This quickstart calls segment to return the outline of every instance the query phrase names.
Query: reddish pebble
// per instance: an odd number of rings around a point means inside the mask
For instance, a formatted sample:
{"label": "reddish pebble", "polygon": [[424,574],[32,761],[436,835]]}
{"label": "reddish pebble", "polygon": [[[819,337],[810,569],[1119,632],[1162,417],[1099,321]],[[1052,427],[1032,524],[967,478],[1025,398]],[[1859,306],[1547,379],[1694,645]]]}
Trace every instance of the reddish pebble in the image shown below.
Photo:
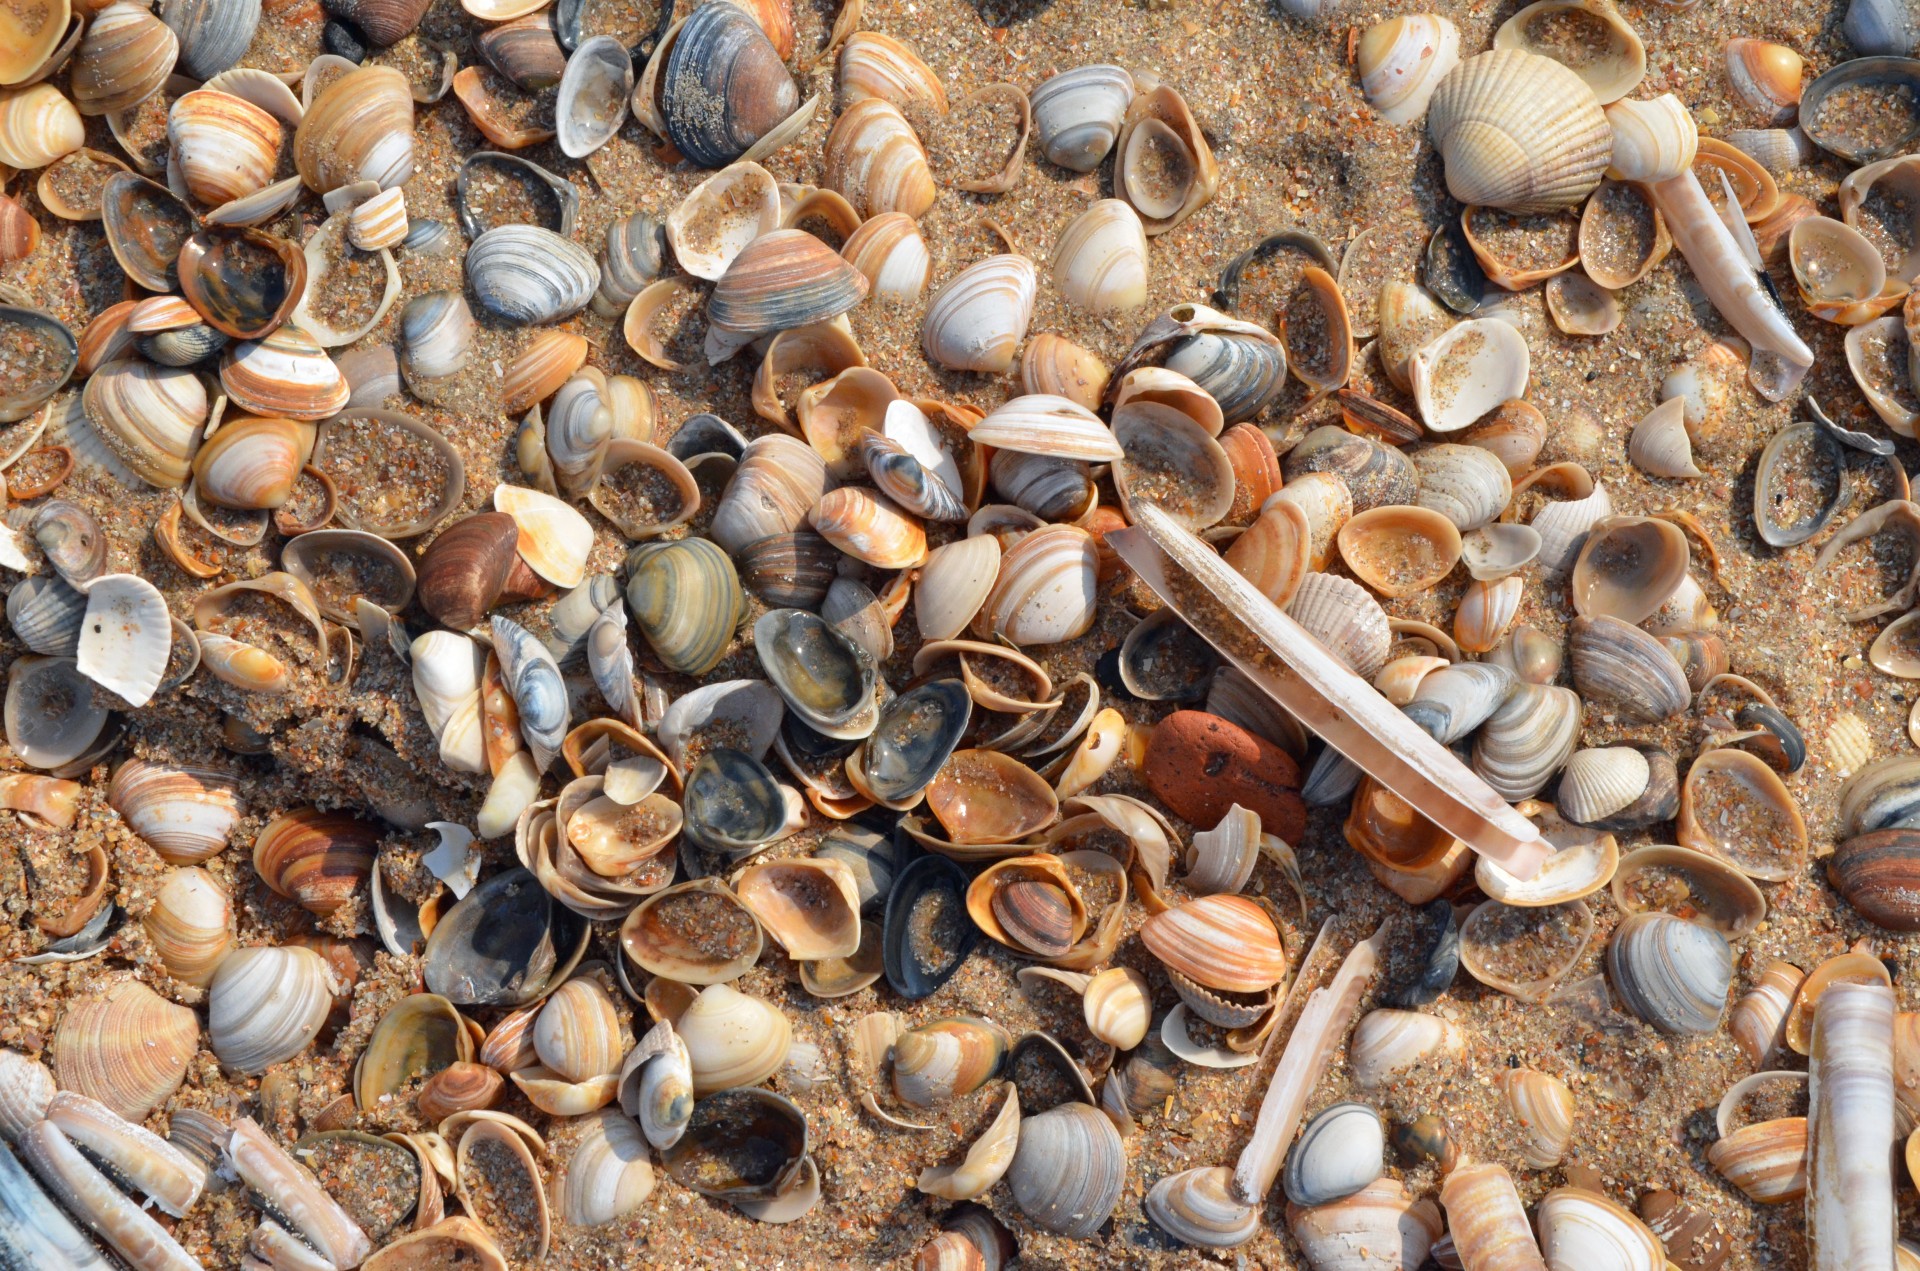
{"label": "reddish pebble", "polygon": [[1220,717],[1197,711],[1178,711],[1156,726],[1144,761],[1144,777],[1152,792],[1179,816],[1198,828],[1212,829],[1236,802],[1260,816],[1264,831],[1296,843],[1304,832],[1305,806],[1299,794],[1300,774],[1296,763],[1284,750]]}

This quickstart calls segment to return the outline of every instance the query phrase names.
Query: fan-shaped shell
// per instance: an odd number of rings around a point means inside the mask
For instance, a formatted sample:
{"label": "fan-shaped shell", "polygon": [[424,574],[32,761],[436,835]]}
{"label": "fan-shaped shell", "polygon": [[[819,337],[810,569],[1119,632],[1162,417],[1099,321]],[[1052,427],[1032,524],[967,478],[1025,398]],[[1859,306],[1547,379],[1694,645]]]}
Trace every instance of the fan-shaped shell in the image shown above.
{"label": "fan-shaped shell", "polygon": [[199,1024],[192,1010],[167,1001],[139,982],[123,981],[101,993],[72,1001],[54,1032],[53,1067],[60,1088],[94,1098],[129,1120],[142,1121],[178,1089],[199,1043]]}
{"label": "fan-shaped shell", "polygon": [[1572,71],[1551,59],[1518,49],[1496,49],[1465,60],[1441,81],[1429,103],[1427,124],[1435,145],[1445,159],[1448,189],[1462,204],[1528,212],[1576,207],[1597,185],[1612,156],[1612,130],[1592,90]]}

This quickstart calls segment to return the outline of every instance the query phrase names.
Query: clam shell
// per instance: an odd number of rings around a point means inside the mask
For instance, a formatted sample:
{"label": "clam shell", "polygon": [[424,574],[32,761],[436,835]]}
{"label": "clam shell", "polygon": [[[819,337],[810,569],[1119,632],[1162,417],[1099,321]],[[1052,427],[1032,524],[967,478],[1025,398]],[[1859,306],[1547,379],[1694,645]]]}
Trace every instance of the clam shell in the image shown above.
{"label": "clam shell", "polygon": [[1572,71],[1550,59],[1516,48],[1498,48],[1465,60],[1441,81],[1430,99],[1427,124],[1435,145],[1445,159],[1448,189],[1463,205],[1496,207],[1516,211],[1544,211],[1575,206],[1592,191],[1610,161],[1612,130],[1592,90]]}
{"label": "clam shell", "polygon": [[1495,32],[1494,49],[1519,49],[1563,62],[1589,87],[1600,104],[1612,102],[1631,92],[1646,75],[1646,52],[1641,38],[1608,0],[1538,0],[1513,15]]}
{"label": "clam shell", "polygon": [[665,219],[665,234],[682,268],[697,277],[717,282],[730,264],[755,238],[781,228],[780,191],[772,175],[756,163],[739,161],[699,184]]}
{"label": "clam shell", "polygon": [[1605,615],[1576,618],[1570,630],[1569,649],[1574,685],[1586,701],[1633,722],[1650,723],[1675,716],[1685,710],[1691,700],[1691,691],[1678,663],[1657,639],[1618,619]]}
{"label": "clam shell", "polygon": [[[1118,437],[1096,415],[1066,398],[1042,394],[1013,397],[992,410],[968,433],[972,441],[1002,450],[1091,463],[1108,462],[1124,458],[1125,451]],[[1150,418],[1178,417],[1170,408],[1160,408],[1169,414]]]}
{"label": "clam shell", "polygon": [[1733,974],[1733,957],[1724,937],[1710,928],[1659,913],[1638,913],[1627,917],[1616,930],[1607,950],[1608,969],[1613,984],[1630,1010],[1666,1034],[1709,1033],[1717,1029]]}
{"label": "clam shell", "polygon": [[838,85],[843,106],[850,106],[864,99],[877,98],[901,107],[922,102],[938,114],[946,114],[948,101],[942,81],[909,45],[876,31],[856,31],[842,44],[838,64]]}
{"label": "clam shell", "polygon": [[1296,1206],[1314,1206],[1328,1204],[1352,1196],[1377,1180],[1383,1171],[1385,1133],[1378,1112],[1363,1103],[1338,1103],[1319,1112],[1303,1128],[1289,1156],[1282,1182],[1289,1201]]}
{"label": "clam shell", "polygon": [[[1766,898],[1752,882],[1721,859],[1676,846],[1651,845],[1626,854],[1610,886],[1617,906],[1625,913],[1664,911],[1711,927],[1731,941],[1747,936],[1767,915]],[[1744,1047],[1741,1007],[1736,1005],[1732,1031]],[[1752,1057],[1757,1064],[1765,1058],[1764,1054]],[[1784,1001],[1779,1022],[1784,1022]]]}
{"label": "clam shell", "polygon": [[633,61],[627,49],[617,37],[601,35],[582,42],[568,59],[555,104],[556,134],[561,151],[570,158],[582,158],[604,146],[616,134],[625,119],[634,82]]}
{"label": "clam shell", "polygon": [[930,279],[932,263],[931,255],[914,219],[903,212],[882,212],[865,220],[842,244],[842,255],[869,280],[874,298],[880,301],[907,304],[916,303],[924,293]]}
{"label": "clam shell", "polygon": [[221,385],[233,405],[259,415],[300,420],[320,420],[337,414],[345,407],[350,391],[337,366],[313,337],[289,321],[258,340],[245,340],[232,346],[224,357],[220,373]]}
{"label": "clam shell", "polygon": [[[43,83],[0,92],[0,163],[24,171],[45,167],[63,156],[79,150],[85,142],[85,123],[71,101],[55,86]],[[50,29],[57,29],[64,24],[50,24]]]}
{"label": "clam shell", "polygon": [[1066,225],[1055,245],[1051,265],[1053,281],[1069,301],[1092,312],[1101,313],[1135,309],[1146,303],[1148,291],[1148,257],[1146,236],[1138,216],[1128,204],[1118,199],[1099,200]]}
{"label": "clam shell", "polygon": [[1360,1018],[1348,1048],[1355,1085],[1364,1090],[1376,1089],[1422,1064],[1462,1054],[1466,1040],[1457,1026],[1436,1016],[1400,1010],[1375,1010]]}
{"label": "clam shell", "polygon": [[109,711],[93,702],[92,682],[80,674],[73,659],[28,655],[17,658],[9,668],[5,710],[5,730],[8,743],[28,766],[44,769],[59,769],[87,754],[104,730]]}
{"label": "clam shell", "polygon": [[1108,1118],[1090,1105],[1074,1102],[1056,1107],[1022,1121],[1019,1145],[1006,1176],[1014,1199],[1026,1215],[1043,1228],[1075,1239],[1094,1235],[1117,1207],[1124,1186],[1125,1158],[1124,1143]]}
{"label": "clam shell", "polygon": [[724,655],[744,611],[744,601],[731,560],[707,540],[689,539],[649,548],[631,567],[626,601],[649,644],[667,668],[696,676],[710,671]]}
{"label": "clam shell", "polygon": [[801,230],[781,229],[755,237],[730,263],[712,291],[707,308],[709,323],[705,346],[710,364],[721,362],[758,337],[832,319],[857,305],[870,289],[865,277],[817,238]]}
{"label": "clam shell", "polygon": [[87,604],[75,653],[75,669],[133,706],[144,706],[156,693],[167,670],[173,634],[165,599],[153,585],[135,574],[104,574],[86,583]]}
{"label": "clam shell", "polygon": [[[712,11],[697,10],[662,42],[654,57],[665,59],[658,77],[658,112],[667,140],[701,167],[718,168],[740,158],[800,107],[799,93],[779,54],[760,27],[745,11],[731,5]],[[650,73],[635,90],[636,110],[654,87]]]}
{"label": "clam shell", "polygon": [[208,991],[208,1033],[213,1050],[221,1062],[243,1073],[256,1074],[303,1051],[318,1033],[332,1007],[332,973],[319,954],[300,946],[261,946],[237,950],[227,956],[215,974]]}
{"label": "clam shell", "polygon": [[1414,353],[1408,364],[1409,380],[1424,423],[1430,431],[1441,433],[1459,431],[1504,402],[1525,395],[1529,377],[1529,352],[1525,338],[1511,325],[1496,319],[1471,319],[1455,325]]}
{"label": "clam shell", "polygon": [[1439,14],[1411,14],[1378,23],[1362,31],[1354,60],[1362,93],[1384,121],[1395,126],[1414,123],[1424,115],[1435,90],[1459,63],[1460,35],[1453,22]]}
{"label": "clam shell", "polygon": [[381,833],[377,825],[352,816],[308,807],[282,814],[266,825],[255,838],[252,855],[256,872],[276,894],[294,900],[316,914],[327,914],[347,903],[372,872],[375,852]]}
{"label": "clam shell", "polygon": [[1334,575],[1310,572],[1302,579],[1285,612],[1326,648],[1327,652],[1362,678],[1372,677],[1385,664],[1391,643],[1385,612],[1358,584]]}
{"label": "clam shell", "polygon": [[1124,68],[1106,63],[1074,68],[1041,82],[1029,94],[1034,123],[1042,151],[1049,161],[1074,171],[1087,172],[1097,168],[1116,142],[1137,87],[1133,78]]}
{"label": "clam shell", "polygon": [[593,297],[600,281],[598,267],[592,256],[576,244],[548,230],[528,225],[503,225],[487,231],[474,241],[466,256],[466,277],[483,306],[507,321],[520,326],[547,323],[581,310]]}
{"label": "clam shell", "polygon": [[1114,482],[1128,516],[1133,517],[1136,501],[1149,501],[1187,528],[1198,530],[1220,521],[1231,508],[1236,483],[1232,465],[1223,448],[1196,422],[1172,408],[1145,402],[1135,402],[1115,410],[1112,437],[1124,453],[1113,465]]}
{"label": "clam shell", "polygon": [[798,439],[771,433],[750,443],[740,457],[740,462],[716,506],[709,532],[714,542],[730,554],[768,535],[788,533],[799,528],[832,482],[822,456]]}
{"label": "clam shell", "polygon": [[1020,255],[1002,254],[973,264],[943,285],[929,301],[922,329],[922,348],[932,361],[951,370],[967,370],[1001,374],[1011,370],[1017,349],[1030,323],[1037,290],[1037,274],[1033,262]]}
{"label": "clam shell", "polygon": [[1369,509],[1340,527],[1337,538],[1343,560],[1359,577],[1383,595],[1395,598],[1426,590],[1448,574],[1461,555],[1460,532],[1446,515],[1428,508],[1386,505]]}
{"label": "clam shell", "polygon": [[592,526],[576,510],[553,496],[516,486],[502,485],[495,488],[493,502],[496,511],[512,517],[519,531],[518,553],[534,573],[559,587],[573,588],[585,580],[587,559],[591,552],[593,540]]}
{"label": "clam shell", "polygon": [[[700,1099],[715,1091],[754,1085],[778,1070],[784,1062],[792,1031],[786,1017],[767,1001],[741,993],[722,983],[705,987],[674,1023],[689,1053],[694,1094]],[[693,1120],[688,1127],[689,1135],[699,1134],[700,1116],[697,1104]]]}
{"label": "clam shell", "polygon": [[1440,1208],[1431,1197],[1415,1201],[1403,1183],[1381,1178],[1347,1199],[1309,1209],[1290,1205],[1287,1211],[1288,1227],[1312,1266],[1332,1271],[1403,1271],[1423,1265],[1444,1230]]}
{"label": "clam shell", "polygon": [[59,657],[72,657],[80,639],[82,619],[87,605],[86,597],[55,574],[24,577],[8,593],[6,604],[8,624],[16,637],[35,653]]}
{"label": "clam shell", "polygon": [[1002,556],[998,575],[972,625],[975,633],[1001,635],[1019,647],[1056,643],[1076,638],[1091,628],[1097,606],[1097,553],[1091,536],[1075,526],[1048,526],[1023,538]]}
{"label": "clam shell", "polygon": [[608,1108],[587,1117],[582,1134],[571,1155],[555,1176],[555,1207],[562,1221],[581,1227],[603,1226],[619,1220],[646,1202],[654,1187],[654,1176],[647,1141],[633,1121]]}
{"label": "clam shell", "polygon": [[1517,907],[1490,900],[1477,907],[1461,927],[1461,964],[1480,982],[1525,1002],[1542,1001],[1574,966],[1590,941],[1595,925],[1592,911],[1580,900],[1538,907]]}
{"label": "clam shell", "polygon": [[1617,846],[1612,834],[1562,830],[1551,836],[1556,848],[1533,878],[1522,883],[1493,862],[1482,859],[1475,864],[1475,880],[1491,899],[1513,907],[1542,907],[1581,899],[1604,888],[1615,874],[1618,862]]}
{"label": "clam shell", "polygon": [[135,759],[124,762],[116,771],[108,790],[108,802],[169,864],[188,864],[207,859],[223,849],[240,814],[236,783],[230,775],[206,768],[172,767]]}
{"label": "clam shell", "polygon": [[1141,941],[1163,964],[1206,988],[1232,993],[1257,993],[1270,988],[1285,976],[1287,960],[1271,919],[1256,903],[1236,895],[1205,896],[1150,917],[1141,930]]}
{"label": "clam shell", "polygon": [[1144,1205],[1149,1217],[1161,1228],[1184,1242],[1205,1247],[1230,1248],[1247,1242],[1259,1228],[1258,1210],[1239,1201],[1232,1193],[1233,1168],[1224,1166],[1189,1169],[1160,1179],[1149,1192]]}
{"label": "clam shell", "polygon": [[1573,1093],[1559,1078],[1531,1069],[1509,1069],[1501,1076],[1500,1085],[1504,1102],[1520,1125],[1523,1137],[1522,1155],[1529,1169],[1548,1169],[1560,1165],[1573,1135],[1576,1105]]}
{"label": "clam shell", "polygon": [[[123,1],[105,6],[93,14],[71,63],[71,89],[76,107],[84,115],[100,115],[127,110],[159,91],[174,67],[179,51],[179,38],[147,8]],[[64,31],[64,22],[53,24]]]}
{"label": "clam shell", "polygon": [[358,181],[373,181],[384,190],[404,185],[414,172],[413,96],[404,74],[389,67],[373,65],[358,68],[331,81],[312,98],[295,132],[293,157],[306,186],[321,194]]}
{"label": "clam shell", "polygon": [[310,456],[313,442],[313,428],[288,419],[243,419],[226,423],[209,443],[194,454],[195,494],[218,507],[241,509],[271,509],[281,507],[290,498],[302,468]]}
{"label": "clam shell", "polygon": [[665,257],[663,224],[649,213],[643,210],[608,223],[599,260],[600,279],[592,304],[594,311],[604,317],[615,317],[628,308],[643,289],[663,272]]}
{"label": "clam shell", "polygon": [[1163,84],[1137,94],[1129,104],[1116,147],[1113,188],[1139,211],[1145,232],[1152,237],[1173,229],[1212,199],[1220,174],[1212,150],[1183,97],[1170,86]]}
{"label": "clam shell", "polygon": [[1583,207],[1577,239],[1583,271],[1599,286],[1616,291],[1641,280],[1656,267],[1672,247],[1662,215],[1637,183],[1609,180],[1601,182]]}
{"label": "clam shell", "polygon": [[1569,758],[1579,739],[1583,711],[1580,699],[1570,688],[1523,682],[1516,685],[1475,736],[1473,769],[1504,798],[1515,801],[1535,796]]}
{"label": "clam shell", "polygon": [[1541,1249],[1551,1266],[1616,1268],[1620,1271],[1662,1271],[1668,1264],[1664,1246],[1646,1224],[1615,1203],[1591,1191],[1569,1186],[1550,1192],[1538,1205],[1537,1216]]}
{"label": "clam shell", "polygon": [[896,105],[881,98],[867,98],[850,105],[837,119],[827,139],[822,184],[843,196],[863,219],[891,212],[899,212],[917,220],[931,208],[936,192],[925,151],[913,129]]}
{"label": "clam shell", "polygon": [[998,576],[1002,551],[999,540],[989,534],[955,540],[931,551],[919,571],[915,590],[916,618],[922,641],[950,640],[963,632],[983,605]]}
{"label": "clam shell", "polygon": [[202,204],[215,207],[257,192],[273,181],[282,132],[280,122],[270,113],[251,102],[229,93],[200,89],[178,98],[169,110],[167,127],[171,158],[177,161],[189,193]]}
{"label": "clam shell", "polygon": [[1606,175],[1619,180],[1654,182],[1669,179],[1688,169],[1694,160],[1699,142],[1696,126],[1686,106],[1670,93],[1650,101],[1623,100],[1610,104],[1605,115],[1613,131],[1613,153]]}
{"label": "clam shell", "polygon": [[[1773,769],[1747,751],[1724,748],[1707,751],[1694,760],[1682,787],[1676,837],[1680,845],[1726,860],[1749,877],[1764,881],[1779,881],[1792,876],[1802,864],[1808,846],[1807,831],[1795,801]],[[1843,791],[1842,816],[1846,817],[1846,799]]]}

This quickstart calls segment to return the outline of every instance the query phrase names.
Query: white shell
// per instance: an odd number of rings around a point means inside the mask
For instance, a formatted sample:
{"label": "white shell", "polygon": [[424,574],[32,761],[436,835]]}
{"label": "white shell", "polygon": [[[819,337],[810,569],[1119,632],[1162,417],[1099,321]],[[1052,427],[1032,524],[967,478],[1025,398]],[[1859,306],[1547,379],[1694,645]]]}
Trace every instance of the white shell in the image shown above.
{"label": "white shell", "polygon": [[576,1226],[591,1227],[613,1222],[632,1212],[649,1198],[655,1182],[647,1141],[634,1121],[609,1107],[585,1117],[585,1129],[572,1155],[561,1169],[555,1183],[555,1205],[563,1221]]}
{"label": "white shell", "polygon": [[1333,1202],[1355,1194],[1382,1176],[1385,1134],[1379,1113],[1365,1104],[1349,1102],[1332,1105],[1316,1115],[1303,1129],[1288,1159],[1283,1181],[1287,1196],[1294,1204],[1311,1206]]}
{"label": "white shell", "polygon": [[1423,117],[1436,88],[1459,62],[1460,35],[1453,22],[1439,14],[1410,14],[1377,23],[1362,33],[1355,58],[1362,93],[1387,124],[1406,125]]}
{"label": "white shell", "polygon": [[1054,283],[1070,302],[1097,314],[1138,308],[1146,302],[1148,291],[1148,243],[1140,218],[1130,205],[1120,199],[1103,199],[1096,202],[1066,226],[1055,246],[1051,266]]}
{"label": "white shell", "polygon": [[1664,1271],[1667,1261],[1661,1242],[1644,1223],[1613,1202],[1583,1189],[1568,1187],[1550,1192],[1539,1204],[1536,1217],[1542,1254],[1550,1271]]}
{"label": "white shell", "polygon": [[682,268],[694,276],[716,282],[739,253],[756,238],[781,227],[781,204],[779,186],[767,170],[754,162],[736,162],[707,179],[688,194],[666,219],[666,235]]}
{"label": "white shell", "polygon": [[968,433],[973,442],[1004,450],[1093,463],[1110,462],[1124,457],[1122,446],[1109,427],[1092,412],[1065,397],[1048,394],[1030,394],[1009,399],[993,409]]}
{"label": "white shell", "polygon": [[998,576],[973,624],[976,634],[1002,636],[1017,646],[1052,644],[1076,638],[1091,628],[1098,606],[1098,553],[1088,532],[1071,525],[1051,525],[1031,533],[1003,555]]}
{"label": "white shell", "polygon": [[1636,467],[1653,476],[1673,478],[1698,478],[1704,475],[1694,463],[1691,440],[1685,426],[1685,398],[1672,396],[1637,422],[1629,438],[1628,457]]}
{"label": "white shell", "polygon": [[1645,792],[1649,779],[1649,763],[1644,753],[1630,745],[1578,750],[1570,757],[1562,774],[1556,803],[1561,815],[1576,823],[1588,823],[1603,820],[1629,806]]}
{"label": "white shell", "polygon": [[929,1167],[921,1172],[915,1185],[919,1191],[953,1201],[969,1200],[990,1190],[1005,1174],[1011,1164],[1019,1143],[1020,1111],[1017,1088],[1009,1081],[1001,1110],[969,1148],[964,1159],[956,1165]]}
{"label": "white shell", "polygon": [[146,704],[159,686],[168,663],[172,641],[171,618],[163,595],[150,583],[135,574],[105,574],[90,581],[86,587],[87,605],[76,654],[77,670],[138,708]]}
{"label": "white shell", "polygon": [[1592,493],[1583,499],[1557,501],[1546,504],[1535,514],[1530,524],[1541,535],[1541,545],[1538,560],[1548,578],[1559,578],[1570,570],[1592,525],[1612,514],[1612,504],[1603,485],[1596,483]]}
{"label": "white shell", "polygon": [[1437,1016],[1411,1011],[1381,1009],[1370,1012],[1357,1023],[1348,1049],[1355,1085],[1364,1090],[1380,1089],[1395,1077],[1428,1060],[1444,1055],[1457,1056],[1464,1050],[1465,1036],[1456,1025]]}
{"label": "white shell", "polygon": [[1530,355],[1526,339],[1515,327],[1497,319],[1470,319],[1454,326],[1414,353],[1408,367],[1409,381],[1423,421],[1431,432],[1444,433],[1461,430],[1504,402],[1524,396],[1530,376]]}
{"label": "white shell", "polygon": [[303,946],[258,946],[236,950],[223,961],[208,991],[208,1034],[212,1048],[223,1064],[251,1076],[302,1052],[318,1033],[332,1007],[332,973],[320,955]]}
{"label": "white shell", "polygon": [[864,222],[843,244],[842,255],[869,280],[875,300],[908,304],[916,303],[924,293],[930,279],[932,263],[931,253],[914,219],[901,212],[885,212]]}
{"label": "white shell", "polygon": [[584,516],[557,497],[524,487],[503,484],[495,487],[493,497],[494,509],[512,517],[519,528],[518,550],[530,569],[558,587],[572,589],[585,580],[587,561],[593,546],[593,528]]}
{"label": "white shell", "polygon": [[1047,160],[1076,172],[1089,172],[1098,167],[1115,143],[1136,89],[1134,77],[1121,67],[1104,63],[1075,68],[1042,82],[1029,93],[1035,131]]}
{"label": "white shell", "polygon": [[1697,147],[1699,133],[1689,110],[1670,92],[1650,101],[1621,100],[1606,107],[1606,116],[1613,129],[1612,162],[1606,174],[1616,179],[1653,183],[1668,179],[1690,169]]}
{"label": "white shell", "polygon": [[916,618],[922,641],[946,640],[959,636],[979,611],[998,576],[1002,552],[999,538],[985,534],[953,541],[933,550],[919,570],[915,588]]}
{"label": "white shell", "polygon": [[410,647],[412,681],[425,721],[439,743],[440,760],[455,771],[481,773],[487,770],[481,708],[481,682],[485,661],[485,649],[467,635],[435,629],[415,638]]}
{"label": "white shell", "polygon": [[1512,499],[1512,481],[1505,466],[1493,452],[1474,445],[1442,443],[1419,450],[1411,457],[1420,481],[1415,503],[1445,515],[1463,534],[1491,525]]}
{"label": "white shell", "polygon": [[1037,290],[1037,273],[1034,263],[1022,255],[1000,254],[975,263],[947,282],[929,301],[921,334],[924,351],[933,362],[948,369],[1005,373],[1013,367],[1015,355],[1031,321]]}

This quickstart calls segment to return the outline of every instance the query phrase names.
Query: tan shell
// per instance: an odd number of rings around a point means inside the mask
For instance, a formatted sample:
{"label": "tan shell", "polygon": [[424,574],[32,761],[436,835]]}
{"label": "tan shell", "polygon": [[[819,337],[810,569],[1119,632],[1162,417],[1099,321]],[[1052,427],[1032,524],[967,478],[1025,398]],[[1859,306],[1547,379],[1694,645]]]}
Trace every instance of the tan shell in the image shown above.
{"label": "tan shell", "polygon": [[1559,1078],[1531,1069],[1508,1069],[1500,1078],[1501,1092],[1508,1109],[1519,1124],[1522,1136],[1521,1151],[1528,1168],[1549,1170],[1561,1162],[1572,1139],[1576,1108],[1573,1092]]}
{"label": "tan shell", "polygon": [[1338,529],[1337,540],[1343,561],[1359,578],[1384,596],[1395,598],[1423,592],[1446,576],[1461,556],[1461,533],[1448,517],[1432,509],[1409,505],[1383,505],[1359,514]]}
{"label": "tan shell", "polygon": [[840,115],[827,137],[822,184],[843,196],[862,218],[898,211],[917,220],[931,208],[937,192],[923,146],[897,105],[875,96],[855,102]]}
{"label": "tan shell", "polygon": [[1645,47],[1640,37],[1609,0],[1538,0],[1511,16],[1494,34],[1494,49],[1521,49],[1563,62],[1590,88],[1599,104],[1609,103],[1629,94],[1645,76],[1647,64]]}
{"label": "tan shell", "polygon": [[1462,204],[1530,213],[1577,206],[1598,184],[1612,153],[1612,131],[1592,90],[1576,74],[1553,60],[1519,49],[1495,49],[1464,61],[1439,84],[1427,109],[1427,128],[1447,165],[1447,188]]}
{"label": "tan shell", "polygon": [[130,1120],[141,1121],[164,1102],[182,1083],[188,1065],[199,1045],[199,1022],[191,1010],[168,1002],[143,984],[125,980],[100,993],[75,1000],[68,1007],[54,1033],[53,1068],[60,1088],[93,1097]]}
{"label": "tan shell", "polygon": [[1433,92],[1459,63],[1460,35],[1456,26],[1443,15],[1425,13],[1400,16],[1369,27],[1361,34],[1354,61],[1363,94],[1385,122],[1400,126],[1418,121],[1426,112]]}
{"label": "tan shell", "polygon": [[1146,235],[1155,236],[1173,229],[1210,200],[1218,186],[1219,168],[1211,149],[1183,97],[1171,87],[1164,84],[1134,96],[1115,147],[1114,191],[1138,210]]}

